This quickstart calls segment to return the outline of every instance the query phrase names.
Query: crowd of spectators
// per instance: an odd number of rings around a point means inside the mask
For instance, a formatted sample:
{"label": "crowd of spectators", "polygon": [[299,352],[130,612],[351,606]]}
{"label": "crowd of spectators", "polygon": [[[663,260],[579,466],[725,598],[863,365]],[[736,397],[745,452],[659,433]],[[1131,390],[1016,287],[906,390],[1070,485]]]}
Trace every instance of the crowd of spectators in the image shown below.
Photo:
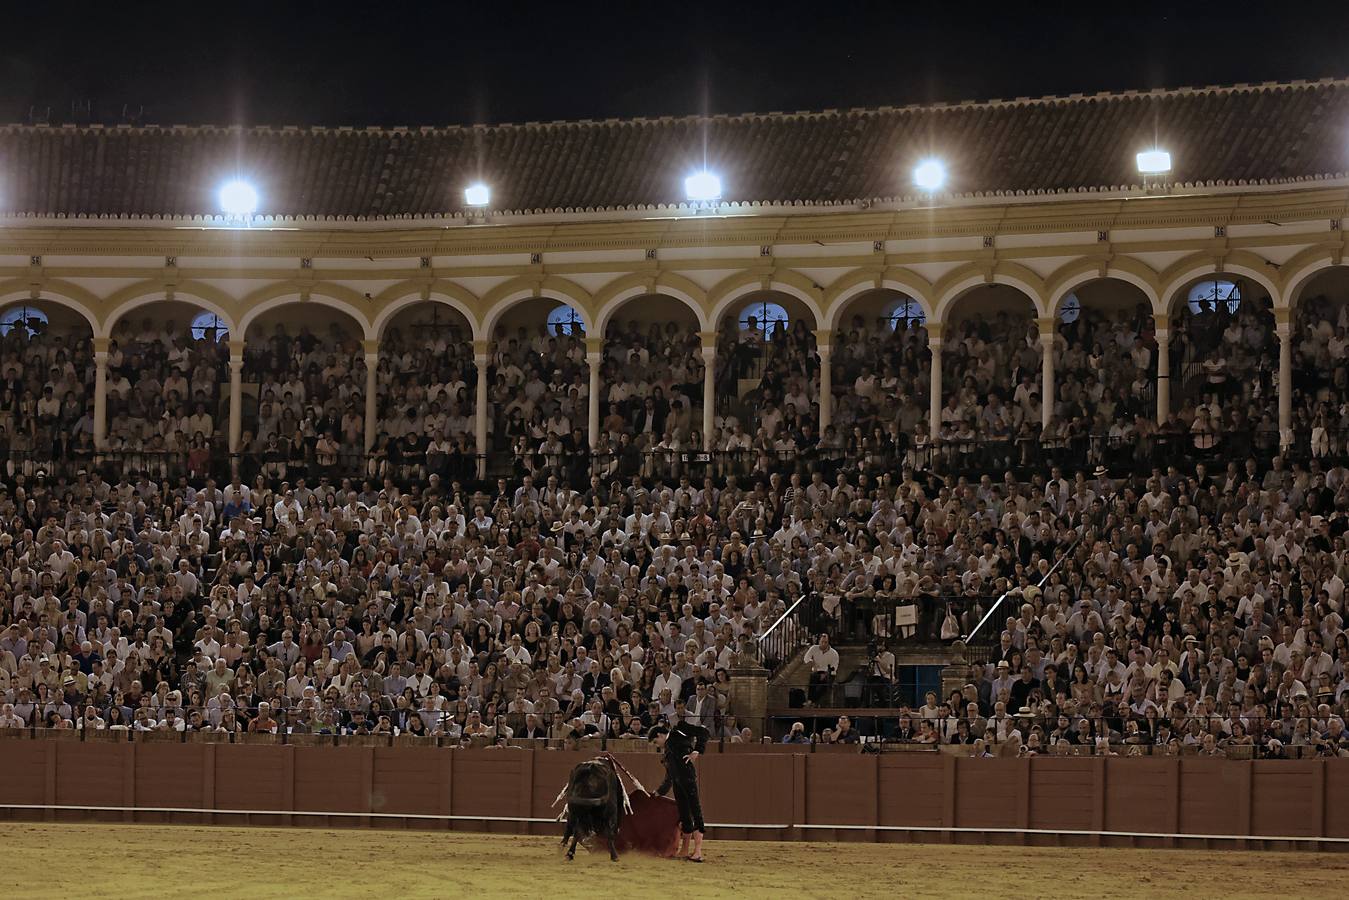
{"label": "crowd of spectators", "polygon": [[1315,457],[1340,456],[1349,451],[1349,370],[1349,306],[1320,294],[1304,297],[1297,308],[1293,364],[1295,396],[1293,404],[1295,435],[1306,434],[1307,452]]}
{"label": "crowd of spectators", "polygon": [[[187,327],[178,322],[145,318],[138,322],[129,317],[116,325],[108,349],[107,378],[108,451],[131,460],[140,468],[163,471],[169,457],[185,459],[192,474],[203,475],[219,430],[220,382],[227,379],[228,349],[210,333],[195,340]],[[92,427],[81,429],[81,450],[92,449]],[[88,406],[92,408],[92,357],[87,357]]]}
{"label": "crowd of spectators", "polygon": [[[464,478],[472,476],[476,451],[474,431],[476,368],[466,328],[425,324],[390,328],[382,341],[376,378],[378,423],[375,442],[365,469],[367,476],[378,478],[389,476],[401,480],[423,479],[432,471],[445,477]],[[350,445],[363,440],[364,408],[352,409]]]}
{"label": "crowd of spectators", "polygon": [[[270,478],[293,477],[319,471],[335,471],[341,462],[346,469],[358,468],[364,455],[364,413],[365,367],[359,341],[334,320],[317,334],[303,324],[294,333],[278,322],[264,338],[251,340],[245,345],[243,379],[256,385],[256,413],[247,415],[239,451],[252,459],[257,470]],[[246,401],[243,409],[251,411],[253,404]]]}
{"label": "crowd of spectators", "polygon": [[[818,432],[819,363],[815,336],[804,320],[770,322],[750,313],[742,321],[729,316],[722,324],[717,341],[716,373],[718,398],[740,398],[717,410],[712,445],[736,471],[761,470],[799,453],[812,454],[827,443]],[[742,380],[752,385],[741,397]]]}
{"label": "crowd of spectators", "polygon": [[[736,536],[713,531],[706,509],[669,488],[597,483],[585,494],[527,477],[487,492],[442,486],[437,475],[406,493],[393,482],[285,483],[160,483],[145,475],[113,486],[94,473],[70,481],[16,478],[0,496],[5,518],[0,655],[0,724],[51,727],[338,733],[408,733],[467,738],[637,736],[665,717],[692,715],[726,739],[742,737],[728,706],[728,668],[755,654],[752,636],[794,583],[757,572],[764,594],[746,603],[727,570],[742,572],[746,547]],[[702,545],[674,555],[667,532],[674,517],[698,514]],[[737,505],[742,492],[731,486],[726,503]]]}
{"label": "crowd of spectators", "polygon": [[[717,403],[709,445],[716,453],[718,475],[749,473],[801,456],[827,463],[861,456],[898,465],[966,471],[1038,465],[1047,460],[1134,465],[1175,456],[1272,455],[1282,447],[1321,457],[1341,453],[1349,426],[1349,379],[1343,361],[1348,306],[1314,294],[1298,304],[1295,325],[1293,428],[1280,436],[1277,423],[1277,340],[1267,299],[1182,306],[1172,318],[1170,344],[1173,413],[1155,423],[1156,325],[1145,307],[1110,309],[1076,306],[1059,320],[1054,334],[1055,392],[1048,428],[1042,428],[1041,336],[1029,313],[1007,311],[948,322],[943,337],[943,390],[935,442],[928,416],[929,336],[919,319],[854,316],[832,336],[831,425],[819,431],[820,360],[806,320],[759,322],[753,314],[726,317],[716,343]],[[253,335],[245,349],[242,457],[248,479],[304,474],[464,478],[477,471],[474,430],[476,370],[466,327],[420,324],[389,328],[381,344],[374,446],[366,452],[365,356],[351,330],[333,322],[324,329],[274,324]],[[592,453],[587,432],[589,372],[580,324],[500,327],[489,346],[488,451],[514,475],[557,476],[580,483],[592,471],[606,478],[677,468],[686,452],[701,450],[703,365],[697,331],[670,323],[611,322],[604,342],[598,442]],[[227,472],[228,350],[210,326],[190,329],[173,321],[128,317],[114,327],[108,366],[108,443],[104,456],[165,477]],[[90,338],[14,326],[2,339],[0,419],[12,471],[53,471],[63,460],[93,458],[93,368]]]}
{"label": "crowd of spectators", "polygon": [[7,473],[33,472],[80,449],[93,448],[91,339],[49,332],[35,321],[31,329],[26,321],[19,321],[0,338],[0,434],[0,451],[6,458]]}
{"label": "crowd of spectators", "polygon": [[896,499],[877,502],[869,520],[850,517],[843,546],[810,576],[810,584],[836,633],[850,634],[877,611],[918,601],[946,603],[937,613],[964,619],[953,633],[969,634],[993,597],[1007,596],[988,632],[999,637],[992,648],[971,647],[979,659],[965,688],[943,701],[932,694],[920,709],[901,708],[897,726],[877,729],[895,739],[937,744],[1012,743],[1029,751],[1119,745],[1176,753],[1190,745],[1215,754],[1239,745],[1257,745],[1264,754],[1304,745],[1320,753],[1349,753],[1344,723],[1349,704],[1349,637],[1344,618],[1349,468],[1286,466],[1278,458],[1270,468],[1234,461],[1214,473],[1201,463],[1191,472],[1157,470],[1146,479],[1117,481],[1102,473],[1067,477],[1057,468],[1027,484],[1005,481],[900,483]]}
{"label": "crowd of spectators", "polygon": [[[210,469],[121,466],[112,481],[96,466],[74,473],[10,463],[0,493],[0,724],[50,727],[554,737],[637,736],[663,718],[695,716],[725,739],[745,738],[731,701],[729,670],[762,657],[757,638],[795,597],[808,597],[840,640],[893,636],[884,612],[918,600],[920,639],[966,634],[989,599],[1010,592],[1000,645],[959,697],[925,705],[882,732],[937,743],[988,741],[1025,746],[1198,746],[1211,753],[1242,744],[1342,749],[1349,653],[1343,613],[1349,480],[1338,443],[1292,459],[1236,455],[1216,436],[1202,462],[1158,467],[1144,478],[1093,472],[1091,458],[1043,464],[1021,481],[1002,466],[974,478],[940,474],[911,451],[922,435],[927,332],[855,320],[834,339],[834,433],[814,438],[819,367],[812,334],[798,323],[718,341],[718,379],[759,377],[748,403],[717,415],[714,446],[743,438],[764,460],[747,474],[652,465],[641,450],[697,445],[702,371],[698,337],[680,329],[615,323],[604,346],[601,440],[622,447],[609,467],[582,466],[589,384],[583,336],[559,330],[502,334],[492,349],[492,445],[517,460],[510,476],[482,481],[449,461],[470,458],[475,364],[462,334],[391,331],[380,354],[378,452],[364,457],[364,354],[342,330],[275,332],[247,350],[245,376],[257,380],[256,465],[241,478],[217,480]],[[109,356],[109,433],[121,447],[190,449],[218,438],[225,345],[147,321],[117,329]],[[1006,314],[947,333],[943,430],[1038,429],[1039,338],[1033,322]],[[1137,391],[1156,349],[1146,314],[1086,312],[1058,330],[1055,421],[1089,429],[1148,418]],[[89,343],[13,329],[1,344],[10,441],[50,442],[53,458],[89,444],[92,379]],[[1181,319],[1171,343],[1221,349],[1227,381],[1206,393],[1227,428],[1245,428],[1272,403],[1269,311],[1252,304]],[[1344,414],[1343,312],[1312,298],[1298,314],[1299,358],[1320,373],[1299,383],[1301,417]],[[34,397],[70,394],[49,421]],[[1134,449],[1145,435],[1124,428],[1118,441]],[[1201,410],[1184,430],[1197,442]],[[828,454],[793,455],[804,443]]]}
{"label": "crowd of spectators", "polygon": [[[638,470],[648,477],[684,452],[703,450],[702,421],[704,369],[698,332],[669,322],[664,325],[632,321],[612,323],[607,330],[601,374],[600,433],[595,450],[596,472],[607,479],[621,472]],[[585,425],[587,391],[580,394],[581,426]]]}

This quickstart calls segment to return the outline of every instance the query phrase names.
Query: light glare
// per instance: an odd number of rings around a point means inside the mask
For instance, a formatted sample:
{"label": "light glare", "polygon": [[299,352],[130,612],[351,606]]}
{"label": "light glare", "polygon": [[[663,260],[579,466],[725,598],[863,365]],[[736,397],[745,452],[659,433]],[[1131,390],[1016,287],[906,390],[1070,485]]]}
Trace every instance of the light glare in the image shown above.
{"label": "light glare", "polygon": [[252,215],[258,207],[258,195],[253,186],[244,181],[235,179],[226,183],[220,188],[218,197],[220,208],[227,214],[233,216],[245,216]]}
{"label": "light glare", "polygon": [[1138,171],[1142,174],[1159,174],[1169,172],[1171,168],[1171,157],[1168,151],[1154,149],[1138,153],[1136,157]]}
{"label": "light glare", "polygon": [[685,180],[685,187],[687,199],[696,202],[703,202],[721,199],[721,184],[720,179],[717,175],[704,170],[688,176]]}
{"label": "light glare", "polygon": [[915,168],[913,174],[914,183],[922,190],[932,192],[941,188],[945,183],[947,175],[945,166],[940,160],[933,158],[922,160]]}
{"label": "light glare", "polygon": [[464,192],[465,204],[472,207],[486,207],[490,201],[490,189],[486,184],[480,183],[475,183],[466,188]]}

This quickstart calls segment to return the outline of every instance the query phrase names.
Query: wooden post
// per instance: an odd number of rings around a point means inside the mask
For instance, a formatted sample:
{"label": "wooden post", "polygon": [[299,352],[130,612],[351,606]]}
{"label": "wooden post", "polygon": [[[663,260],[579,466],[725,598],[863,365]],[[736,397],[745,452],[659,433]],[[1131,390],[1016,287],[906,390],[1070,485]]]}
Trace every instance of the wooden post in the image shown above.
{"label": "wooden post", "polygon": [[[281,809],[286,810],[295,810],[295,747],[287,745],[282,747],[282,786],[283,792]],[[284,826],[293,826],[295,817],[286,814],[282,818]]]}
{"label": "wooden post", "polygon": [[45,763],[45,779],[44,802],[48,807],[44,812],[44,821],[55,821],[55,810],[51,808],[57,801],[57,788],[58,744],[54,741],[44,741]]}
{"label": "wooden post", "polygon": [[[873,825],[880,825],[881,811],[880,786],[880,754],[874,754],[870,757],[873,771],[872,808],[870,819]],[[882,832],[878,831],[871,831],[867,837],[873,842],[877,841]]]}
{"label": "wooden post", "polygon": [[[943,755],[945,790],[945,801],[946,805],[943,817],[943,824],[951,828],[958,827],[956,798],[958,777],[958,766],[959,758],[952,755]],[[949,842],[954,841],[954,833],[948,832],[944,837]]]}
{"label": "wooden post", "polygon": [[[1239,777],[1237,823],[1243,834],[1248,836],[1254,834],[1253,823],[1253,785],[1254,759],[1240,763]],[[1248,849],[1252,843],[1248,840],[1241,840],[1238,844],[1239,849]]]}
{"label": "wooden post", "polygon": [[[214,744],[208,743],[203,747],[202,790],[202,805],[204,809],[216,809],[215,789],[216,771],[216,748]],[[204,824],[215,824],[218,818],[214,813],[206,814]]]}
{"label": "wooden post", "polygon": [[[1327,835],[1326,818],[1327,760],[1323,759],[1313,760],[1313,787],[1314,795],[1312,799],[1311,820],[1314,827],[1316,836],[1323,837]],[[1319,841],[1314,844],[1314,849],[1319,851],[1325,846]]]}
{"label": "wooden post", "polygon": [[[374,774],[374,766],[375,748],[367,746],[360,748],[361,755],[362,805],[363,810],[367,812],[373,811]],[[360,823],[362,828],[369,828],[371,821],[370,816],[361,816]]]}
{"label": "wooden post", "polygon": [[[1030,828],[1030,813],[1033,758],[1028,757],[1025,762],[1019,782],[1018,797],[1018,827],[1022,829]],[[1026,836],[1021,834],[1022,842],[1026,843]]]}
{"label": "wooden post", "polygon": [[[455,754],[455,750],[450,750],[444,754],[445,761],[444,772],[444,782],[441,800],[442,804],[442,814],[448,816],[453,815],[453,773]],[[454,830],[455,826],[454,820],[446,819],[445,824],[446,830]]]}
{"label": "wooden post", "polygon": [[[1106,761],[1104,757],[1092,757],[1093,775],[1094,801],[1092,824],[1093,830],[1100,832],[1105,830],[1106,794]],[[1103,843],[1102,835],[1096,834],[1093,841],[1094,845],[1099,846]]]}
{"label": "wooden post", "polygon": [[[1171,805],[1170,814],[1170,831],[1174,834],[1180,834],[1181,790],[1182,786],[1181,767],[1181,758],[1173,758],[1169,767],[1169,772],[1171,784],[1169,793]],[[1181,846],[1179,838],[1170,838],[1171,847]]]}
{"label": "wooden post", "polygon": [[[124,746],[123,783],[123,791],[122,806],[127,807],[136,807],[136,765],[137,743],[133,741]],[[125,810],[122,816],[123,822],[134,822],[137,814],[132,810]],[[171,814],[167,819],[172,820]]]}
{"label": "wooden post", "polygon": [[[529,818],[532,813],[534,786],[535,751],[531,749],[521,754],[522,762],[520,775],[521,785],[521,793],[517,815],[523,818]],[[520,834],[532,834],[532,823],[520,822],[516,831]]]}
{"label": "wooden post", "polygon": [[[793,802],[791,824],[796,825],[808,824],[808,810],[806,801],[807,787],[807,757],[803,754],[793,754],[791,758],[793,766],[793,779],[792,796]],[[805,833],[802,829],[793,829],[794,839],[799,840],[807,839]]]}

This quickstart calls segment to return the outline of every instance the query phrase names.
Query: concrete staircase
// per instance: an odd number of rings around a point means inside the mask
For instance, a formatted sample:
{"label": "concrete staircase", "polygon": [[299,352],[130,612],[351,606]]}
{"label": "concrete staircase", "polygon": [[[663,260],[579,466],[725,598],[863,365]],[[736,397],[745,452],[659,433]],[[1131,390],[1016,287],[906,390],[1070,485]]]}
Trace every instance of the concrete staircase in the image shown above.
{"label": "concrete staircase", "polygon": [[[792,660],[782,666],[770,682],[768,689],[768,707],[773,708],[784,708],[788,706],[790,691],[794,688],[805,688],[810,682],[810,668],[803,659],[807,648],[802,648]],[[867,662],[867,652],[865,646],[854,646],[836,647],[840,655],[839,669],[836,680],[840,684],[850,679],[857,668]]]}

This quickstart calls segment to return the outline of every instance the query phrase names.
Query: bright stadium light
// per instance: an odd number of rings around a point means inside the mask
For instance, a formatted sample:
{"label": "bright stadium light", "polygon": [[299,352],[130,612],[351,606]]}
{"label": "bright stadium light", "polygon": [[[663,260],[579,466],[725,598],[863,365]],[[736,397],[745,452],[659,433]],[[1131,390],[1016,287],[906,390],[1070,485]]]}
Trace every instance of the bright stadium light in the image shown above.
{"label": "bright stadium light", "polygon": [[246,181],[236,179],[226,182],[219,190],[218,199],[221,210],[228,215],[239,217],[251,216],[257,209],[259,200],[257,190]]}
{"label": "bright stadium light", "polygon": [[947,176],[946,168],[940,159],[929,158],[921,161],[915,168],[913,172],[913,179],[916,186],[922,190],[930,193],[938,190],[945,184]]}
{"label": "bright stadium light", "polygon": [[489,186],[481,182],[477,182],[467,187],[464,192],[464,200],[466,205],[472,207],[485,207],[489,205],[491,193]]}
{"label": "bright stadium light", "polygon": [[1140,174],[1147,175],[1160,175],[1171,171],[1171,157],[1169,152],[1159,149],[1153,149],[1138,153],[1136,157],[1137,168]]}
{"label": "bright stadium light", "polygon": [[687,176],[684,183],[687,199],[694,202],[706,202],[718,200],[722,197],[721,181],[718,176],[706,170],[702,170]]}

